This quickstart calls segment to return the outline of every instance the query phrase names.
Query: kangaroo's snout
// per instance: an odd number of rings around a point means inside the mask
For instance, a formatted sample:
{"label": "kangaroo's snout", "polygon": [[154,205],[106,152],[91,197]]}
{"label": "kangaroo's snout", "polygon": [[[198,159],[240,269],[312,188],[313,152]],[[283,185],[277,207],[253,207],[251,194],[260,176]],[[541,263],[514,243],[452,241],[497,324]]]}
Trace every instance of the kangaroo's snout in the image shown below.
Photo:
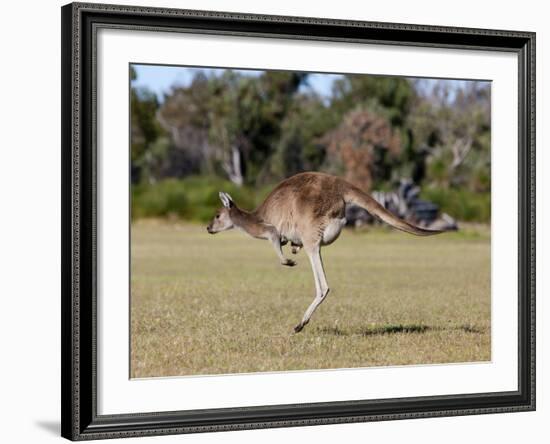
{"label": "kangaroo's snout", "polygon": [[215,232],[213,231],[211,226],[209,224],[206,228],[207,232],[210,234],[215,234]]}

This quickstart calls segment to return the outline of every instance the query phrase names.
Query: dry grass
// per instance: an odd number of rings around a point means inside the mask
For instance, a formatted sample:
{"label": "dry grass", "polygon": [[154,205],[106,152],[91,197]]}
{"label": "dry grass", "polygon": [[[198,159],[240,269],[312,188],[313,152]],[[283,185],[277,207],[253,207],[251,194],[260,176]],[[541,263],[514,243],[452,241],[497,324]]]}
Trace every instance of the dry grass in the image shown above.
{"label": "dry grass", "polygon": [[203,226],[171,223],[151,220],[132,224],[131,327],[131,377],[145,377],[417,364],[486,361],[490,359],[490,240],[488,227],[478,227],[428,238],[419,238],[390,230],[378,229],[367,232],[345,231],[336,243],[323,249],[323,259],[331,292],[302,333],[293,336],[292,330],[313,298],[313,278],[307,257],[302,252],[297,256],[298,266],[291,268],[280,266],[269,243],[248,238],[236,231],[210,236]]}

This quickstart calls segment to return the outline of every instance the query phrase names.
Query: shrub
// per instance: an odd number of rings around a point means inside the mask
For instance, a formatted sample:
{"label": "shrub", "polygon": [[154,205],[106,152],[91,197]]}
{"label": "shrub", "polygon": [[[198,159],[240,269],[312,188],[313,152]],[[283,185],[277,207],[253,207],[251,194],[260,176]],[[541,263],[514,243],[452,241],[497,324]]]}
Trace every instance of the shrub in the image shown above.
{"label": "shrub", "polygon": [[155,217],[163,217],[170,216],[188,220],[204,222],[209,220],[221,205],[218,194],[220,190],[228,192],[243,209],[253,209],[257,204],[256,193],[253,189],[245,187],[239,187],[228,181],[213,177],[201,177],[195,176],[180,180],[176,179],[168,179],[152,184],[141,184],[132,186],[132,218]]}
{"label": "shrub", "polygon": [[[272,190],[273,186],[265,186],[257,188],[247,187],[239,187],[228,181],[215,177],[193,176],[181,180],[175,179],[168,179],[152,184],[141,184],[132,186],[132,219],[148,217],[175,217],[186,220],[201,222],[205,222],[211,219],[217,208],[221,206],[218,193],[222,191],[229,193],[240,207],[247,210],[251,210],[257,207]],[[439,205],[440,209],[459,221],[468,221],[489,223],[491,216],[491,202],[490,193],[478,193],[462,189],[427,188],[422,191],[422,197]]]}
{"label": "shrub", "polygon": [[422,191],[422,197],[439,205],[441,211],[460,221],[465,221],[489,223],[491,219],[491,198],[490,193],[486,192],[480,193],[462,189],[427,188]]}
{"label": "shrub", "polygon": [[147,217],[154,217],[174,215],[185,217],[188,211],[188,200],[183,186],[178,181],[172,180],[166,180],[150,186],[140,185],[132,187],[132,218]]}

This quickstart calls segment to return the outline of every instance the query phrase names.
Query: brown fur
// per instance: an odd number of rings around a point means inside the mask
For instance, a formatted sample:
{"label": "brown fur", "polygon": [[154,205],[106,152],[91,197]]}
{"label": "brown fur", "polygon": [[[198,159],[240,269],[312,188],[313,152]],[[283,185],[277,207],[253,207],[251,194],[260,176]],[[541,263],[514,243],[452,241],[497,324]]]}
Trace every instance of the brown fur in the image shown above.
{"label": "brown fur", "polygon": [[367,194],[339,177],[317,172],[307,172],[292,176],[277,185],[258,208],[251,212],[238,208],[227,193],[219,193],[225,208],[220,209],[207,228],[212,234],[235,227],[240,228],[254,238],[270,240],[283,266],[295,266],[295,262],[283,256],[281,246],[291,242],[293,253],[297,253],[297,248],[303,246],[310,260],[315,278],[316,297],[304,315],[303,319],[295,328],[296,333],[301,331],[317,307],[326,297],[329,291],[324,272],[320,252],[321,246],[330,244],[337,239],[345,222],[345,208],[347,204],[354,204],[364,208],[371,213],[397,229],[413,234],[423,236],[440,233],[440,231],[428,230],[415,226],[397,217],[382,206]]}
{"label": "brown fur", "polygon": [[414,226],[398,218],[389,212],[368,195],[339,177],[317,172],[306,172],[291,177],[283,181],[269,194],[265,200],[251,215],[252,217],[246,222],[260,221],[274,226],[280,234],[286,238],[291,239],[288,235],[298,234],[302,244],[318,242],[322,233],[328,222],[334,219],[339,219],[345,217],[345,206],[352,203],[362,207],[396,228],[418,235],[427,235],[439,233],[435,231],[425,230]]}

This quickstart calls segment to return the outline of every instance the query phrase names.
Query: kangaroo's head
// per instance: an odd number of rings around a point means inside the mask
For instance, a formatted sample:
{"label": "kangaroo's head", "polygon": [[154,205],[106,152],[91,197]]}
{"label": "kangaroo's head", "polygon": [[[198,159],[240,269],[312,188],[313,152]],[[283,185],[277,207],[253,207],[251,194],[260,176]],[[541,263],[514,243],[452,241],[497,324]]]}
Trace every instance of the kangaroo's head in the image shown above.
{"label": "kangaroo's head", "polygon": [[219,197],[223,204],[223,207],[217,210],[215,215],[207,227],[207,231],[211,234],[213,234],[231,229],[234,225],[230,215],[230,211],[235,205],[230,195],[223,192],[219,192]]}

